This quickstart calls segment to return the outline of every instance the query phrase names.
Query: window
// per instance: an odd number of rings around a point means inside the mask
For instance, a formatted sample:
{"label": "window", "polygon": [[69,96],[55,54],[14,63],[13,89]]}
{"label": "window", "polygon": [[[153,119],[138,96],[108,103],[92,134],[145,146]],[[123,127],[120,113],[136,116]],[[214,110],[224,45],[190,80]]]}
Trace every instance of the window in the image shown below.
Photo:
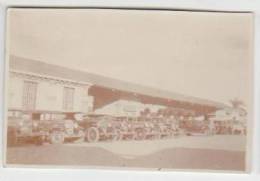
{"label": "window", "polygon": [[35,108],[36,103],[37,89],[37,83],[35,82],[30,81],[26,81],[24,82],[23,93],[23,109],[28,110],[34,110]]}
{"label": "window", "polygon": [[76,89],[68,87],[64,87],[63,96],[63,109],[66,111],[73,111],[74,98],[74,94],[75,90]]}

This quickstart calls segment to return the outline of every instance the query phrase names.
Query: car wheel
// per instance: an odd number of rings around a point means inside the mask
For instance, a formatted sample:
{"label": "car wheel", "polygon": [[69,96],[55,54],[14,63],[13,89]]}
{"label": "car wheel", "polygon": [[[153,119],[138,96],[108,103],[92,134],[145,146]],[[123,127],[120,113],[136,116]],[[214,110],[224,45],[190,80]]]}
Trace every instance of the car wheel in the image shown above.
{"label": "car wheel", "polygon": [[135,140],[144,140],[146,137],[146,133],[143,131],[140,131],[136,132],[135,136]]}
{"label": "car wheel", "polygon": [[116,130],[118,131],[115,131],[115,133],[112,137],[112,141],[118,141],[122,140],[123,136],[120,130]]}
{"label": "car wheel", "polygon": [[89,128],[86,132],[86,134],[85,137],[86,135],[86,140],[89,142],[97,142],[99,139],[100,138],[99,131],[97,128],[93,127]]}
{"label": "car wheel", "polygon": [[50,138],[50,142],[53,144],[60,144],[64,143],[65,139],[64,134],[63,132],[53,132],[52,134],[51,132]]}

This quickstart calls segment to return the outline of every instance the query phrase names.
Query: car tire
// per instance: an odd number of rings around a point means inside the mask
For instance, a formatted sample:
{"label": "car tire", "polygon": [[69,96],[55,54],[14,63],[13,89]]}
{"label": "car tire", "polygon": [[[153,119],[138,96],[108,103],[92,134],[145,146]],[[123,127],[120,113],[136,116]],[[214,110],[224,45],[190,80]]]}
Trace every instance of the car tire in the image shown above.
{"label": "car tire", "polygon": [[51,144],[63,144],[65,140],[65,137],[63,132],[53,132],[52,134],[51,132],[50,139]]}
{"label": "car tire", "polygon": [[99,141],[100,136],[99,131],[98,129],[94,127],[90,127],[86,132],[85,137],[88,142],[95,142]]}
{"label": "car tire", "polygon": [[122,140],[123,136],[120,130],[117,130],[115,133],[115,135],[113,135],[112,140],[113,141],[118,141]]}
{"label": "car tire", "polygon": [[135,137],[134,135],[135,140],[144,140],[146,137],[146,133],[143,131],[138,131],[137,133],[136,131]]}

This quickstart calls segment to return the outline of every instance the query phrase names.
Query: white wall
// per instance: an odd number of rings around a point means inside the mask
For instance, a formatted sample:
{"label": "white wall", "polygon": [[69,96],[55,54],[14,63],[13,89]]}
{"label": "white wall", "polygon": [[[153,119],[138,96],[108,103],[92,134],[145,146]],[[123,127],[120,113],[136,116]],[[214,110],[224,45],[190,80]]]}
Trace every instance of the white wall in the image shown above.
{"label": "white wall", "polygon": [[61,85],[48,82],[39,82],[37,88],[36,106],[36,110],[45,110],[58,111],[62,111],[63,92],[63,88]]}
{"label": "white wall", "polygon": [[83,86],[85,87],[73,87],[75,88],[74,103],[74,110],[72,111],[81,112],[86,112],[86,113],[91,111],[90,108],[91,107],[93,107],[93,98],[92,96],[88,96],[88,88],[90,87],[86,86]]}
{"label": "white wall", "polygon": [[88,91],[89,85],[81,86],[73,86],[69,84],[68,85],[59,83],[57,81],[47,80],[49,81],[43,80],[34,80],[36,79],[31,80],[28,78],[24,78],[20,76],[11,75],[9,79],[8,104],[8,109],[24,109],[22,104],[23,100],[23,91],[24,81],[27,80],[37,82],[36,105],[35,110],[46,111],[66,111],[63,108],[63,90],[65,86],[68,87],[74,88],[75,90],[74,94],[73,109],[68,111],[83,112],[88,112],[89,107],[92,107],[93,103],[93,98],[90,96],[88,96]]}
{"label": "white wall", "polygon": [[22,99],[23,85],[23,81],[19,78],[12,76],[10,76],[8,83],[8,108],[17,109],[22,109]]}

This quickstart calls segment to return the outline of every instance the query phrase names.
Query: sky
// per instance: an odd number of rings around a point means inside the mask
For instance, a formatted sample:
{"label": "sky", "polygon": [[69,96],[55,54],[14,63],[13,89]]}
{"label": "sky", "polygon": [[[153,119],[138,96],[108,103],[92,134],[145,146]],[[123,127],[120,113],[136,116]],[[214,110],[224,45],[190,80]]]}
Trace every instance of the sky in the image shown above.
{"label": "sky", "polygon": [[8,23],[7,50],[8,54],[23,57],[103,75],[114,78],[183,94],[228,103],[229,99],[238,98],[248,104],[252,95],[252,48],[253,16],[248,13],[227,13],[170,11],[140,10],[83,9],[10,9],[8,13]]}

